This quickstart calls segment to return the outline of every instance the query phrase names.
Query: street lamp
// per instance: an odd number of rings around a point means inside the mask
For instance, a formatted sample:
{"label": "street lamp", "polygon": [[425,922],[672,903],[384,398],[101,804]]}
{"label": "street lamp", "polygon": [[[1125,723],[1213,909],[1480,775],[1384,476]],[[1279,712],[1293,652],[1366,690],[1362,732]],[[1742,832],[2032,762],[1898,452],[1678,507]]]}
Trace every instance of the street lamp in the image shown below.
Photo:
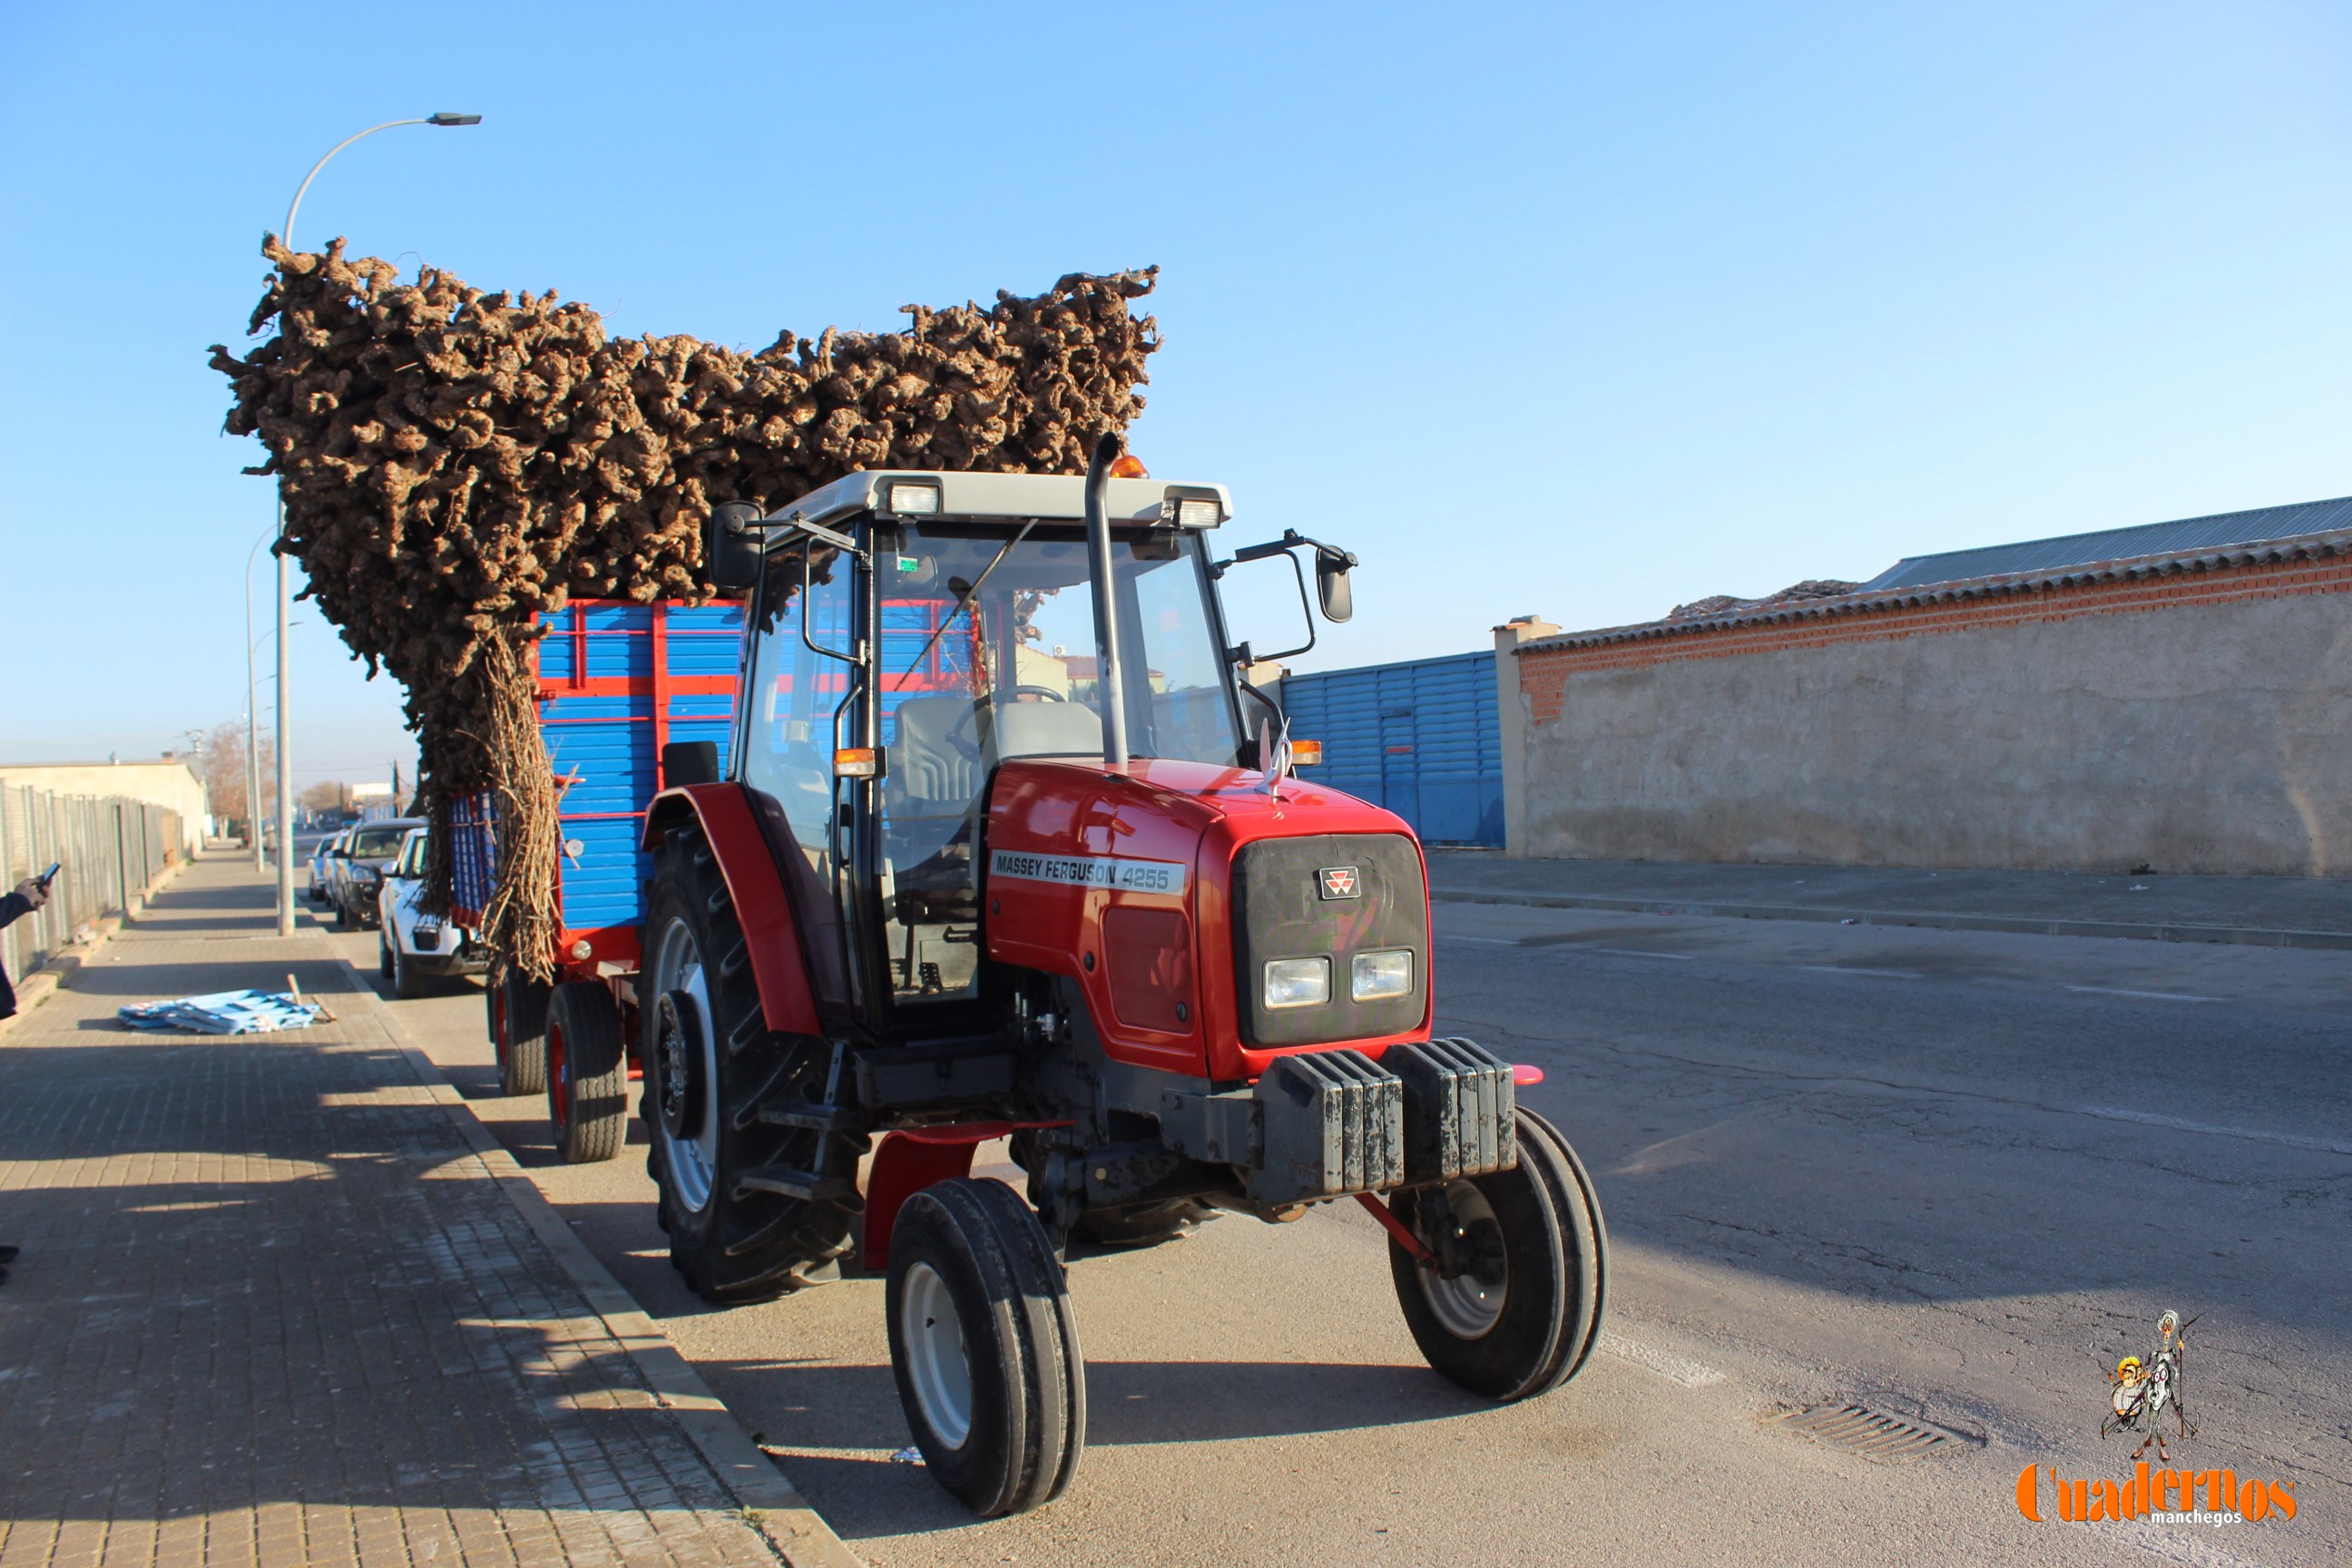
{"label": "street lamp", "polygon": [[[291,591],[289,561],[280,548],[276,551],[278,595],[276,805],[280,846],[277,859],[277,932],[283,937],[295,932],[291,852],[292,794],[289,734],[288,630],[290,616]],[[481,115],[441,111],[424,118],[400,120],[372,126],[338,142],[310,168],[294,195],[279,238],[288,250],[293,248],[293,230],[301,200],[319,173],[336,154],[354,142],[382,131],[409,125],[456,127],[479,124]],[[281,548],[286,523],[281,475],[276,535]]]}

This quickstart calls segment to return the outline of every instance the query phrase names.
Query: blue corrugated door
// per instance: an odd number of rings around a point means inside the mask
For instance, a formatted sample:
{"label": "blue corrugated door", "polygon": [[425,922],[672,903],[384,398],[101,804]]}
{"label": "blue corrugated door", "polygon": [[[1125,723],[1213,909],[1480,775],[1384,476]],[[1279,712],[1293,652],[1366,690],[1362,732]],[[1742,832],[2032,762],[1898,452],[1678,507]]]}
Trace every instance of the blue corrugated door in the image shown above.
{"label": "blue corrugated door", "polygon": [[1503,810],[1492,651],[1294,677],[1284,681],[1284,699],[1294,735],[1324,742],[1326,762],[1307,776],[1397,813],[1429,844],[1502,845]]}

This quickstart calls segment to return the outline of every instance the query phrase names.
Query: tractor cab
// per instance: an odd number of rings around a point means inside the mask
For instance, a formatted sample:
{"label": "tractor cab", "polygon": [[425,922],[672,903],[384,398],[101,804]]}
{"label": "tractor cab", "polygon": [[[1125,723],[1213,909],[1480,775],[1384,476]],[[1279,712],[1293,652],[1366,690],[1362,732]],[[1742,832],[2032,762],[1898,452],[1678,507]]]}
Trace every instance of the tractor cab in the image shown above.
{"label": "tractor cab", "polygon": [[761,534],[735,755],[741,782],[776,804],[774,828],[801,861],[792,871],[831,918],[809,938],[835,1023],[881,1038],[957,1032],[959,1005],[983,1004],[981,890],[987,786],[1007,761],[1045,757],[1101,766],[1112,690],[1131,757],[1192,761],[1231,771],[1253,760],[1213,580],[1209,537],[1229,508],[1223,488],[1115,478],[1107,483],[1108,607],[1117,620],[1126,678],[1114,688],[1102,676],[1090,545],[1076,481],[991,473],[856,474],[803,499],[780,518],[750,524]]}

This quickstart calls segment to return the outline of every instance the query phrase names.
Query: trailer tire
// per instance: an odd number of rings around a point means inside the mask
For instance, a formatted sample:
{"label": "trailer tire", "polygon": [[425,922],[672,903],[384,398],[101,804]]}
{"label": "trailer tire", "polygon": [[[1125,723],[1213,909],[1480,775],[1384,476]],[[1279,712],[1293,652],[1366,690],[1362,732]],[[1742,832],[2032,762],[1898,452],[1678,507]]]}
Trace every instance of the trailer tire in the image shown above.
{"label": "trailer tire", "polygon": [[[712,849],[698,824],[668,829],[656,853],[639,986],[649,1173],[659,1189],[658,1221],[669,1237],[672,1264],[703,1300],[723,1305],[758,1301],[836,1278],[861,1203],[854,1184],[864,1138],[771,1123],[759,1115],[767,1104],[812,1103],[824,1093],[833,1054],[826,1041],[768,1028],[740,919]],[[813,1179],[819,1186],[805,1197],[747,1184],[747,1178],[781,1171]]]}
{"label": "trailer tire", "polygon": [[495,1052],[500,1094],[510,1097],[542,1093],[547,1089],[546,1022],[551,988],[508,969],[502,977],[486,980],[485,991],[488,1033]]}
{"label": "trailer tire", "polygon": [[892,1231],[886,1299],[893,1371],[910,1430],[933,1478],[983,1519],[1018,1513],[1051,1501],[1067,1489],[1083,1450],[1087,1422],[1085,1369],[1064,1272],[1034,1213],[1003,1182],[958,1177],[923,1188],[901,1205]]}
{"label": "trailer tire", "polygon": [[627,1061],[622,1019],[609,990],[595,982],[572,981],[555,986],[548,1007],[545,1041],[550,1116],[560,1154],[570,1164],[612,1160],[625,1142],[627,1118]]}
{"label": "trailer tire", "polygon": [[1539,1395],[1562,1384],[1581,1367],[1600,1332],[1605,1298],[1605,1231],[1588,1174],[1556,1129],[1524,1108],[1517,1117],[1517,1164],[1512,1169],[1396,1194],[1391,1209],[1426,1245],[1442,1249],[1442,1230],[1472,1262],[1452,1279],[1423,1266],[1392,1237],[1389,1243],[1393,1281],[1408,1328],[1433,1370],[1469,1391],[1506,1403]]}

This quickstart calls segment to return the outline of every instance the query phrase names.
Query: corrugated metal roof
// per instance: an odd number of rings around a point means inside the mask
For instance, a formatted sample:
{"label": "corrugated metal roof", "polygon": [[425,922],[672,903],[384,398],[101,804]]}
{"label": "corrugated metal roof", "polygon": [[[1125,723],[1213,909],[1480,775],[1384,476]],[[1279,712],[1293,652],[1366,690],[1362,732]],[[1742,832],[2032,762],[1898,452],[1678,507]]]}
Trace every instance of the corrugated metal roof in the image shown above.
{"label": "corrugated metal roof", "polygon": [[[2023,593],[2100,582],[2128,581],[2251,565],[2352,557],[2352,499],[2314,505],[2345,508],[2343,526],[2283,539],[2184,548],[2076,564],[1991,574],[1971,578],[1889,586],[1865,585],[1842,597],[1745,602],[1721,613],[1556,636],[1523,642],[1514,650],[1515,656],[1709,633],[1738,627],[1788,623]],[[2269,509],[2287,513],[2304,509]]]}
{"label": "corrugated metal roof", "polygon": [[2110,562],[2213,550],[2352,528],[2352,497],[2347,497],[1906,558],[1859,588],[1863,593],[2030,573],[2050,573]]}

